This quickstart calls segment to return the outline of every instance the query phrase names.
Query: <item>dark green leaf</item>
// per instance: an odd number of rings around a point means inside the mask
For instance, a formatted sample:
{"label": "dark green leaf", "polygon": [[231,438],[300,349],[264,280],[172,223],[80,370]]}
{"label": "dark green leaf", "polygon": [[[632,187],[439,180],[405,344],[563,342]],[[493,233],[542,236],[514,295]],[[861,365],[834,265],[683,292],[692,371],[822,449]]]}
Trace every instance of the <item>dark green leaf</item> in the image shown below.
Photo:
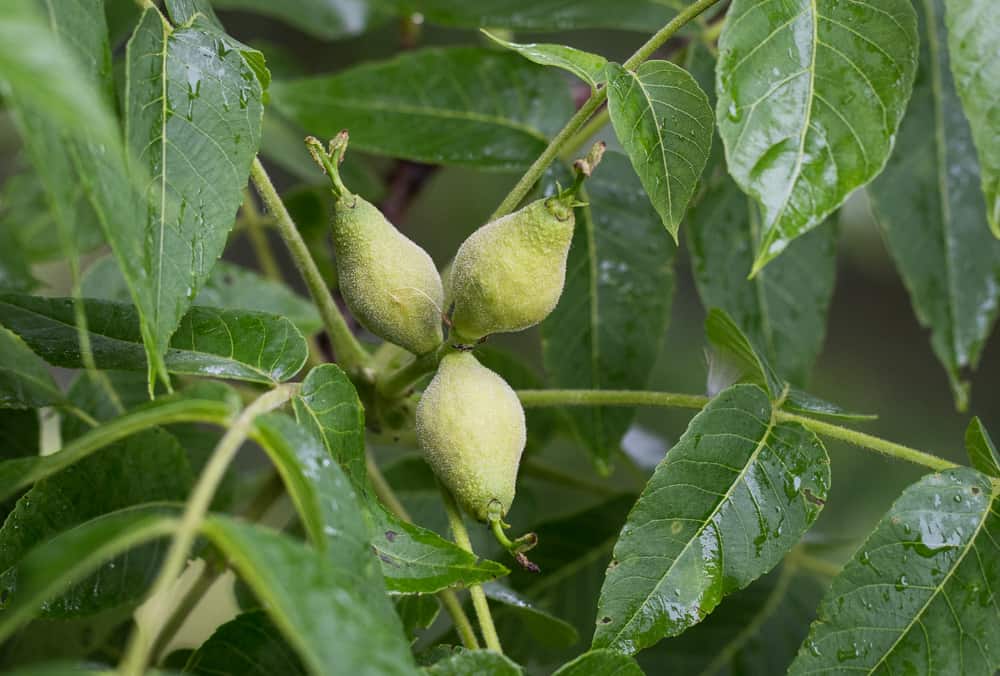
{"label": "dark green leaf", "polygon": [[786,561],[782,566],[726,599],[705,621],[679,636],[665,640],[639,655],[639,660],[649,673],[657,673],[667,668],[679,673],[701,676],[770,676],[784,672],[793,659],[813,619],[825,587],[814,575],[802,571]]}
{"label": "dark green leaf", "polygon": [[17,564],[16,568],[5,572],[4,577],[16,575],[17,587],[0,614],[0,641],[7,638],[12,632],[38,612],[45,602],[93,572],[106,562],[134,547],[169,535],[177,525],[176,511],[160,506],[142,506],[116,512],[94,519],[62,533],[33,549]]}
{"label": "dark green leaf", "polygon": [[361,33],[372,24],[384,19],[384,14],[378,11],[380,2],[369,3],[357,0],[283,0],[277,3],[270,0],[213,0],[212,4],[221,9],[238,10],[254,12],[276,18],[318,38],[331,40]]}
{"label": "dark green leaf", "polygon": [[379,590],[358,585],[355,572],[332,566],[329,557],[279,532],[217,515],[204,524],[203,531],[229,558],[232,565],[254,591],[290,643],[295,646],[308,670],[315,674],[326,674],[331,664],[346,674],[381,676],[395,674],[414,674],[415,668],[407,640],[397,617],[390,607],[388,616],[382,611],[387,599]]}
{"label": "dark green leaf", "polygon": [[243,197],[251,163],[258,149],[263,111],[262,99],[264,86],[250,60],[261,57],[223,33],[207,19],[199,16],[173,30],[154,6],[146,10],[128,45],[126,117],[128,142],[137,156],[137,163],[151,178],[144,194],[148,207],[143,224],[145,273],[140,280],[149,292],[151,305],[142,308],[149,320],[158,353],[166,353],[170,339],[222,251]]}
{"label": "dark green leaf", "polygon": [[867,421],[877,419],[878,415],[854,412],[810,394],[794,388],[788,388],[786,394],[782,408],[790,411],[846,420]]}
{"label": "dark green leaf", "polygon": [[395,602],[396,609],[408,637],[413,641],[417,640],[419,631],[426,629],[433,623],[440,613],[441,607],[436,597],[432,595],[415,594],[398,597]]}
{"label": "dark green leaf", "polygon": [[503,604],[494,610],[502,632],[504,624],[530,635],[531,639],[545,646],[564,648],[574,645],[579,639],[578,631],[570,624],[539,607],[523,595],[501,584],[493,582],[483,585],[487,598],[494,602],[494,606]]}
{"label": "dark green leaf", "polygon": [[[318,331],[322,326],[322,321],[314,305],[282,283],[272,281],[249,269],[226,261],[219,261],[213,268],[194,301],[194,305],[234,310],[250,310],[281,316],[293,322],[303,334],[308,335]],[[124,302],[129,300],[128,289],[113,258],[103,257],[88,268],[82,281],[82,296]]]}
{"label": "dark green leaf", "polygon": [[490,27],[529,31],[557,31],[587,28],[610,28],[652,33],[668,22],[684,4],[673,0],[658,3],[654,0],[619,0],[610,11],[606,0],[580,0],[570,3],[560,0],[483,0],[473,3],[463,0],[378,0],[379,5],[395,8],[400,14],[418,12],[431,23],[462,28]]}
{"label": "dark green leaf", "polygon": [[192,21],[199,13],[210,23],[214,26],[221,28],[221,23],[212,8],[210,0],[165,0],[164,5],[168,13],[170,18],[174,24],[186,24]]}
{"label": "dark green leaf", "polygon": [[885,232],[886,244],[909,291],[914,310],[922,325],[931,329],[931,345],[945,368],[951,381],[957,408],[964,409],[968,399],[968,384],[962,380],[961,371],[975,366],[1000,306],[1000,244],[989,234],[979,187],[980,171],[972,147],[969,125],[961,109],[948,65],[942,0],[915,3],[919,13],[922,38],[919,70],[907,116],[899,131],[899,144],[882,175],[868,188],[876,217]]}
{"label": "dark green leaf", "polygon": [[730,178],[724,174],[713,178],[686,221],[690,234],[689,244],[698,292],[705,306],[724,309],[755,345],[762,347],[777,371],[798,385],[804,385],[823,343],[826,329],[827,314],[834,287],[836,248],[836,233],[833,223],[825,223],[792,245],[792,252],[748,280],[760,232],[759,213],[756,205],[744,195]]}
{"label": "dark green leaf", "polygon": [[[36,408],[62,402],[64,397],[52,377],[47,366],[25,343],[17,334],[0,325],[0,408]],[[0,324],[8,325],[6,318],[0,317]]]}
{"label": "dark green leaf", "polygon": [[[608,152],[586,187],[589,208],[578,210],[578,222],[568,259],[566,287],[557,307],[542,325],[544,362],[553,387],[593,389],[642,389],[648,380],[650,364],[655,363],[669,316],[674,280],[672,263],[676,246],[664,234],[658,218],[624,156]],[[580,439],[600,468],[607,468],[635,413],[629,408],[573,408],[569,413]]]}
{"label": "dark green leaf", "polygon": [[[265,383],[281,382],[292,377],[304,366],[308,348],[301,334],[288,318],[257,312],[219,309],[195,306],[184,316],[165,356],[166,367],[172,373],[219,377]],[[39,354],[52,364],[69,368],[80,368],[82,364],[77,337],[72,299],[13,295],[0,295],[0,321],[19,335]],[[86,298],[85,307],[93,355],[98,368],[142,371],[146,365],[137,310],[131,305]]]}
{"label": "dark green leaf", "polygon": [[742,588],[775,566],[807,530],[820,512],[830,481],[829,461],[825,449],[815,434],[798,424],[778,422],[767,394],[755,385],[736,385],[717,395],[691,422],[687,430],[656,470],[622,528],[601,594],[594,645],[632,654],[668,636],[677,635],[706,617],[727,594]]}
{"label": "dark green leaf", "polygon": [[328,455],[343,467],[367,512],[372,544],[380,559],[387,586],[392,591],[411,593],[428,593],[459,584],[470,584],[492,580],[505,574],[508,569],[497,563],[481,559],[465,551],[433,532],[406,522],[392,514],[378,501],[367,474],[364,441],[364,411],[352,384],[340,368],[331,363],[313,369],[306,378],[299,394],[293,401],[297,417],[325,446]]}
{"label": "dark green leaf", "polygon": [[1000,610],[995,590],[1000,587],[1000,517],[998,510],[998,485],[973,469],[958,468],[927,476],[905,490],[853,558],[835,578],[819,609],[819,615],[789,672],[794,675],[846,669],[868,673],[961,674],[993,674],[1000,663]]}
{"label": "dark green leaf", "polygon": [[502,654],[484,650],[464,651],[424,668],[422,672],[430,676],[466,676],[473,673],[479,676],[522,676],[522,671],[520,667]]}
{"label": "dark green leaf", "polygon": [[420,161],[501,170],[517,170],[528,166],[573,112],[567,85],[560,74],[527,62],[517,55],[479,48],[455,47],[412,51],[389,61],[360,65],[335,75],[306,78],[275,84],[272,90],[276,107],[301,127],[320,137],[332,137],[345,127],[350,131],[352,144],[362,150]]}
{"label": "dark green leaf", "polygon": [[585,653],[557,670],[552,676],[589,676],[599,674],[603,676],[642,676],[643,672],[633,658],[608,650],[594,650]]}
{"label": "dark green leaf", "polygon": [[306,672],[296,654],[280,636],[280,632],[264,611],[252,611],[240,615],[219,627],[188,659],[183,671],[206,676],[278,676],[305,676]]}
{"label": "dark green leaf", "polygon": [[240,409],[240,398],[227,387],[218,383],[207,383],[188,391],[162,397],[112,421],[99,426],[63,447],[58,453],[43,456],[19,458],[0,462],[0,500],[5,500],[20,490],[69,467],[101,449],[142,430],[161,424],[183,422],[210,422],[225,425]]}
{"label": "dark green leaf", "polygon": [[734,0],[719,41],[717,118],[730,172],[742,189],[762,204],[764,221],[753,271],[759,270],[796,238],[819,224],[857,188],[866,184],[881,171],[893,147],[895,135],[908,101],[916,68],[918,41],[915,18],[910,0],[883,0],[876,4],[865,2],[823,2],[804,0],[776,3],[765,0]]}
{"label": "dark green leaf", "polygon": [[[10,570],[31,549],[85,521],[107,513],[148,502],[185,500],[192,481],[192,474],[184,450],[169,433],[153,428],[105,448],[71,467],[38,483],[21,498],[0,529],[0,571],[7,571],[0,579],[0,595],[16,596],[20,582],[18,574]],[[57,599],[48,601],[43,609],[43,615],[65,617],[89,614],[139,600],[144,595],[156,572],[161,552],[158,545],[151,545],[120,559],[107,562],[89,578],[67,590]]]}
{"label": "dark green leaf", "polygon": [[1000,63],[991,50],[1000,31],[1000,12],[993,0],[945,0],[948,30],[948,47],[951,54],[951,67],[956,87],[971,127],[971,133],[977,149],[981,170],[982,188],[986,203],[986,214],[995,236],[1000,238],[1000,122],[997,117],[1000,112],[1000,96],[996,84],[1000,79]]}
{"label": "dark green leaf", "polygon": [[516,52],[528,60],[543,66],[552,66],[567,70],[594,87],[606,80],[605,71],[607,60],[602,56],[559,44],[542,44],[536,43],[520,44],[508,41],[494,35],[484,29],[481,31],[490,39],[501,46]]}
{"label": "dark green leaf", "polygon": [[1000,477],[1000,459],[996,447],[986,429],[978,417],[974,417],[970,422],[965,435],[965,444],[973,467],[990,476]]}
{"label": "dark green leaf", "polygon": [[37,410],[0,410],[0,439],[3,443],[0,447],[0,458],[7,459],[39,455],[40,426]]}
{"label": "dark green leaf", "polygon": [[[22,253],[22,248],[14,236],[14,228],[4,219],[0,218],[0,291],[9,292],[25,292],[30,291],[38,286],[38,281],[33,277],[30,264],[26,257]],[[0,201],[0,206],[4,205]]]}
{"label": "dark green leaf", "polygon": [[[68,389],[67,398],[76,408],[86,413],[96,421],[103,422],[116,418],[124,412],[149,402],[148,388],[144,373],[124,371],[81,371]],[[61,422],[61,442],[65,444],[87,433],[92,427],[88,422],[74,416],[63,416]]]}
{"label": "dark green leaf", "polygon": [[646,61],[634,71],[629,71],[616,64],[609,66],[608,107],[616,135],[622,144],[651,202],[671,236],[677,241],[679,226],[709,156],[714,127],[712,111],[706,95],[688,72],[670,61]]}

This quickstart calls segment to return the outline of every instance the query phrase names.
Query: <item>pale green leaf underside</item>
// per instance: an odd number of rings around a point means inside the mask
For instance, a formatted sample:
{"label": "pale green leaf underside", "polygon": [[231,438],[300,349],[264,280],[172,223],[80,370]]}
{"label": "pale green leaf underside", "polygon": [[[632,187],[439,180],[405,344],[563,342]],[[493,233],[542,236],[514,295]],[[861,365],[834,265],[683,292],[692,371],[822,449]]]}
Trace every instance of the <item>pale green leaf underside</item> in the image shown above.
{"label": "pale green leaf underside", "polygon": [[126,67],[126,134],[136,164],[151,178],[144,191],[142,272],[130,280],[146,287],[148,307],[141,307],[149,321],[159,353],[166,352],[169,340],[222,251],[242,200],[252,160],[258,150],[263,112],[262,87],[252,66],[244,59],[243,48],[201,15],[171,31],[156,8],[146,9],[128,45]]}
{"label": "pale green leaf underside", "polygon": [[1000,33],[1000,5],[994,0],[945,0],[951,68],[958,93],[971,126],[972,137],[977,149],[981,170],[982,187],[986,204],[986,214],[995,237],[1000,238],[1000,86],[1000,59],[996,58],[996,42]]}
{"label": "pale green leaf underside", "polygon": [[377,498],[367,474],[364,431],[364,409],[352,384],[344,372],[336,365],[326,364],[313,369],[304,380],[299,394],[293,401],[296,416],[302,426],[324,445],[326,456],[342,466],[366,512],[369,538],[380,562],[387,587],[393,591],[405,593],[431,593],[448,587],[488,581],[500,577],[508,572],[503,565],[477,557],[463,550],[432,531],[407,523],[389,512]]}
{"label": "pale green leaf underside", "polygon": [[567,70],[594,87],[605,80],[605,68],[608,61],[602,56],[559,44],[533,43],[521,44],[508,41],[494,35],[483,28],[482,32],[490,39],[501,46],[516,52],[528,60],[543,66],[553,66]]}
{"label": "pale green leaf underside", "polygon": [[[643,389],[649,377],[649,365],[655,363],[668,322],[674,282],[673,259],[676,247],[664,231],[627,159],[619,153],[609,152],[586,185],[587,208],[577,209],[578,219],[568,259],[565,288],[556,308],[541,326],[544,364],[553,387],[590,389]],[[580,439],[598,465],[608,465],[634,416],[633,409],[618,407],[573,407],[568,411]]]}
{"label": "pale green leaf underside", "polygon": [[671,236],[677,241],[679,226],[709,155],[713,134],[713,114],[706,95],[691,75],[682,68],[668,61],[648,61],[639,66],[633,73],[614,63],[608,67],[608,106],[613,127],[654,207]]}
{"label": "pale green leaf underside", "polygon": [[693,419],[684,435],[661,462],[632,510],[622,530],[600,596],[594,645],[632,654],[668,636],[677,635],[709,614],[725,595],[743,587],[774,567],[808,529],[820,512],[828,490],[830,475],[827,452],[816,436],[798,424],[776,422],[770,400],[763,390],[753,385],[736,385],[719,394]]}
{"label": "pale green leaf underside", "polygon": [[794,0],[782,3],[771,0],[735,0],[728,12],[719,45],[716,115],[731,174],[743,190],[763,205],[764,224],[754,269],[758,270],[797,237],[821,223],[855,189],[878,175],[892,150],[896,131],[908,100],[916,66],[917,30],[910,0]]}
{"label": "pale green leaf underside", "polygon": [[834,580],[819,609],[819,617],[789,671],[793,676],[841,670],[871,674],[993,674],[1000,665],[1000,602],[995,591],[1000,587],[1000,515],[998,511],[998,487],[982,474],[966,467],[926,476],[903,493],[849,563]]}
{"label": "pale green leaf underside", "polygon": [[[294,376],[303,366],[309,352],[302,335],[287,318],[256,312],[220,309],[195,306],[183,317],[165,355],[166,369],[173,373],[227,378],[265,383],[281,382]],[[68,368],[82,368],[72,299],[14,295],[1,295],[0,300],[0,322],[18,334],[36,352],[52,364]],[[99,368],[126,370],[145,370],[146,364],[137,310],[131,305],[91,299],[84,300],[93,357]]]}
{"label": "pale green leaf underside", "polygon": [[961,371],[976,366],[984,343],[997,316],[1000,299],[1000,243],[989,233],[979,187],[980,171],[972,145],[969,124],[961,108],[952,79],[946,43],[943,1],[921,0],[915,3],[920,19],[921,43],[919,68],[907,114],[899,130],[899,142],[882,175],[869,186],[875,216],[885,233],[886,244],[908,289],[915,312],[922,325],[931,329],[931,346],[948,373],[958,408],[965,408],[969,389]]}
{"label": "pale green leaf underside", "polygon": [[275,84],[272,89],[274,103],[278,110],[313,135],[330,138],[347,127],[354,147],[375,153],[439,164],[471,166],[489,170],[510,170],[528,167],[573,111],[566,80],[558,73],[532,64],[515,54],[480,48],[454,47],[411,51],[388,61],[367,63],[336,74],[299,79]]}

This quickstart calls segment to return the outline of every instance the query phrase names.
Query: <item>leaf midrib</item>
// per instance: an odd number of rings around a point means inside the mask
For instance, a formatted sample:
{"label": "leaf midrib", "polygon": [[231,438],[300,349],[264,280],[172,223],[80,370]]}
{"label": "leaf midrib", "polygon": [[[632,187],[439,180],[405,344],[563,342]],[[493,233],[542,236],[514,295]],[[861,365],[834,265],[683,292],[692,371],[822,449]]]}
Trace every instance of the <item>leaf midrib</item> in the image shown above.
{"label": "leaf midrib", "polygon": [[[729,502],[736,487],[741,484],[749,468],[755,464],[760,453],[768,447],[767,442],[777,423],[775,412],[775,406],[772,402],[770,419],[757,445],[738,474],[733,480],[731,485],[698,529],[688,540],[682,549],[674,558],[670,565],[650,592],[637,607],[628,620],[609,642],[608,645],[616,643],[625,631],[635,620],[640,611],[670,575],[677,563],[713,520],[724,505]],[[720,546],[720,557],[722,551]]]}

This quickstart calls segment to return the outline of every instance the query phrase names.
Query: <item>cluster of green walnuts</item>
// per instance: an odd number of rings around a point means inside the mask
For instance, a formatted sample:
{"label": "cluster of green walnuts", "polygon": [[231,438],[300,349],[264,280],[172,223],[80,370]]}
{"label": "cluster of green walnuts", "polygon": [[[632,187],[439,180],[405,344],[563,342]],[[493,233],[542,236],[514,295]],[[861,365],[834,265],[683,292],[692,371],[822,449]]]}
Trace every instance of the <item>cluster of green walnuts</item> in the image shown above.
{"label": "cluster of green walnuts", "polygon": [[490,334],[519,331],[538,324],[554,310],[564,287],[567,259],[575,223],[576,194],[583,177],[598,160],[602,144],[587,161],[578,162],[578,180],[570,190],[530,203],[517,211],[478,228],[459,248],[444,282],[429,254],[397,230],[374,205],[346,189],[337,171],[347,145],[347,132],[341,132],[326,149],[315,139],[307,139],[310,151],[331,179],[334,202],[332,236],[341,294],[355,318],[374,334],[416,355],[441,355],[436,372],[417,404],[415,424],[418,441],[431,468],[468,514],[496,527],[513,503],[517,471],[526,441],[525,413],[515,392],[499,375],[482,365],[470,350]]}

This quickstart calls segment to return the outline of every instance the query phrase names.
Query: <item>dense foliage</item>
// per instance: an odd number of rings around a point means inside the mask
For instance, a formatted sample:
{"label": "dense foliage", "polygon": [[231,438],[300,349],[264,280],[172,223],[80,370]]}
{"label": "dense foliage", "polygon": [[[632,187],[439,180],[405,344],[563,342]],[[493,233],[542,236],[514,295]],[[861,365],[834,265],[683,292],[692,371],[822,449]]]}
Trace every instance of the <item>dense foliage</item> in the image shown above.
{"label": "dense foliage", "polygon": [[[996,0],[284,0],[6,0],[0,7],[0,105],[21,139],[0,192],[0,665],[11,673],[376,674],[506,674],[777,673],[995,674],[1000,668],[1000,455],[980,418],[968,422],[965,465],[855,429],[870,418],[805,389],[824,339],[835,281],[838,209],[863,190],[960,410],[1000,308],[1000,8]],[[918,465],[927,473],[904,490],[845,562],[829,553],[844,544],[810,529],[824,510],[836,510],[829,438]],[[429,177],[442,168],[511,185],[484,222],[458,224],[465,243],[435,262],[402,224]],[[670,314],[681,242],[704,308],[708,369],[704,394],[647,390]],[[680,439],[648,465],[622,446],[641,406],[692,411]],[[312,44],[352,44],[351,65],[301,64],[283,45],[226,31],[257,15]],[[623,60],[554,42],[525,42],[522,34],[626,36],[635,51]],[[378,31],[393,36],[395,55],[355,38]],[[447,45],[420,46],[425,24],[449,37]],[[461,213],[465,195],[449,194],[441,214]]]}

